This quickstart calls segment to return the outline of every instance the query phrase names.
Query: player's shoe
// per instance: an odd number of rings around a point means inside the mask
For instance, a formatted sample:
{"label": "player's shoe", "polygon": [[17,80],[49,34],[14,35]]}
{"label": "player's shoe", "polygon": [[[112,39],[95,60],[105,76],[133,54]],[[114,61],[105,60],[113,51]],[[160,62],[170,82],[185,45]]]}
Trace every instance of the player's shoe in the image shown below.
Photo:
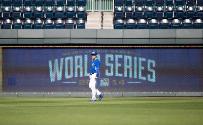
{"label": "player's shoe", "polygon": [[97,101],[95,100],[90,100],[91,103],[95,103]]}
{"label": "player's shoe", "polygon": [[102,92],[99,96],[99,101],[101,101],[103,99],[104,95]]}

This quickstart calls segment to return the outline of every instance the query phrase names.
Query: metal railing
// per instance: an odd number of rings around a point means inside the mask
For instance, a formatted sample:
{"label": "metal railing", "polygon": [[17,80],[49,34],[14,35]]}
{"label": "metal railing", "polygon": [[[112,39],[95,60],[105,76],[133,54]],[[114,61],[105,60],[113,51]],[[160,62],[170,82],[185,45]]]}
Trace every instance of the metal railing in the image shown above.
{"label": "metal railing", "polygon": [[87,0],[86,10],[89,11],[113,11],[114,1],[115,0]]}

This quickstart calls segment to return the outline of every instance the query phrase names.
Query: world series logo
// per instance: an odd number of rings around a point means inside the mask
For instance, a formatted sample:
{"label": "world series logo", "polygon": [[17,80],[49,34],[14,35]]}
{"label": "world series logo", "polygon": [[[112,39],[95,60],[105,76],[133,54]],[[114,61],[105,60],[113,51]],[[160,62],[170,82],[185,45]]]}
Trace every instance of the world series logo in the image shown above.
{"label": "world series logo", "polygon": [[[116,79],[121,79],[117,82],[122,82],[119,84],[132,83],[141,83],[144,81],[150,83],[155,83],[156,81],[156,62],[155,60],[135,55],[130,53],[124,52],[117,53],[101,52],[98,56],[98,57],[101,62],[101,67],[100,69],[101,73],[100,84],[103,84],[103,86],[108,86],[110,79],[112,84],[117,83]],[[52,84],[56,82],[71,83],[77,83],[78,78],[80,82],[84,82],[89,82],[87,81],[81,80],[85,78],[88,80],[89,66],[91,63],[91,59],[89,54],[84,53],[84,54],[72,52],[72,54],[67,55],[60,58],[56,58],[51,60],[48,60],[48,65],[49,71],[50,81]]]}

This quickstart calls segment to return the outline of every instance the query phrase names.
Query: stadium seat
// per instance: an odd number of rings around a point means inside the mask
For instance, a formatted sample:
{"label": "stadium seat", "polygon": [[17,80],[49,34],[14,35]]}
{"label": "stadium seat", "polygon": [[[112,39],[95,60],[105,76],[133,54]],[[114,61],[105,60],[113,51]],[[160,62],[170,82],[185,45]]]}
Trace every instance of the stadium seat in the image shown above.
{"label": "stadium seat", "polygon": [[163,18],[164,14],[164,8],[161,6],[159,6],[155,8],[155,17],[159,20]]}
{"label": "stadium seat", "polygon": [[173,6],[166,6],[166,9],[164,13],[164,18],[172,19],[173,17]]}
{"label": "stadium seat", "polygon": [[79,6],[85,6],[86,4],[86,0],[76,0],[76,5]]}
{"label": "stadium seat", "polygon": [[125,0],[125,6],[133,6],[133,0]]}
{"label": "stadium seat", "polygon": [[67,6],[75,6],[75,0],[67,0]]}
{"label": "stadium seat", "polygon": [[35,20],[33,26],[34,29],[42,29],[43,27],[43,21],[42,20],[38,18],[38,19]]}
{"label": "stadium seat", "polygon": [[114,5],[115,6],[123,6],[124,4],[124,0],[115,0]]}
{"label": "stadium seat", "polygon": [[186,5],[186,1],[184,0],[174,0],[176,6],[181,6]]}
{"label": "stadium seat", "polygon": [[31,6],[26,6],[24,7],[23,18],[33,18],[33,7]]}
{"label": "stadium seat", "polygon": [[73,19],[69,19],[65,21],[65,28],[68,29],[74,29],[75,28],[75,24]]}
{"label": "stadium seat", "polygon": [[34,17],[35,19],[40,18],[40,19],[44,18],[44,11],[42,6],[36,6],[34,12]]}
{"label": "stadium seat", "polygon": [[132,6],[126,6],[125,11],[125,17],[126,19],[130,19],[133,18],[133,11],[134,13],[133,8]]}
{"label": "stadium seat", "polygon": [[114,23],[114,29],[123,29],[124,27],[124,21],[121,19],[117,19],[119,20],[115,20]]}
{"label": "stadium seat", "polygon": [[186,0],[186,5],[189,6],[194,6],[196,4],[196,0]]}
{"label": "stadium seat", "polygon": [[156,6],[164,6],[164,2],[165,4],[164,0],[155,0],[155,1]]}
{"label": "stadium seat", "polygon": [[66,18],[70,18],[74,19],[76,16],[75,7],[73,6],[69,6],[66,8],[65,17]]}
{"label": "stadium seat", "polygon": [[123,10],[123,6],[117,6],[116,8],[115,6],[114,14],[114,18],[117,19],[123,19],[125,16]]}
{"label": "stadium seat", "polygon": [[77,8],[77,18],[79,18],[85,20],[86,20],[86,16],[85,7],[81,6],[80,6],[78,7]]}
{"label": "stadium seat", "polygon": [[46,19],[44,23],[44,29],[54,29],[55,27],[54,26],[54,22],[50,19]]}
{"label": "stadium seat", "polygon": [[155,0],[155,15],[154,13],[156,19],[157,18],[159,20],[163,18],[164,14],[164,9],[165,1],[163,0]]}
{"label": "stadium seat", "polygon": [[202,29],[203,27],[203,23],[202,19],[197,19],[193,22],[194,28]]}
{"label": "stadium seat", "polygon": [[2,25],[2,29],[11,29],[12,27],[12,21],[9,19],[5,19],[7,20],[4,20]]}
{"label": "stadium seat", "polygon": [[137,22],[137,28],[140,29],[146,29],[147,27],[147,23],[146,19],[139,19]]}
{"label": "stadium seat", "polygon": [[197,0],[197,6],[203,6],[203,0]]}
{"label": "stadium seat", "polygon": [[56,0],[56,5],[58,6],[62,6],[66,4],[66,0]]}
{"label": "stadium seat", "polygon": [[136,0],[134,1],[135,5],[136,6],[144,6],[145,0]]}
{"label": "stadium seat", "polygon": [[31,6],[32,5],[34,0],[23,0],[24,7],[25,6]]}
{"label": "stadium seat", "polygon": [[38,6],[43,6],[44,4],[44,0],[33,0],[32,4],[33,2],[33,5]]}
{"label": "stadium seat", "polygon": [[77,29],[85,29],[85,21],[82,19],[78,19],[76,23]]}
{"label": "stadium seat", "polygon": [[51,6],[46,6],[45,9],[45,13],[44,11],[45,18],[48,18],[53,19],[54,17],[54,8]]}
{"label": "stadium seat", "polygon": [[23,4],[23,0],[12,0],[12,5],[15,6],[21,6]]}
{"label": "stadium seat", "polygon": [[32,29],[32,27],[33,23],[31,19],[26,19],[24,23],[23,24],[23,29]]}
{"label": "stadium seat", "polygon": [[180,28],[181,28],[181,23],[180,19],[173,19],[171,25],[171,27],[175,29]]}
{"label": "stadium seat", "polygon": [[173,0],[165,0],[166,4],[165,2],[166,6],[173,6],[174,5]]}
{"label": "stadium seat", "polygon": [[19,19],[15,19],[17,20],[14,20],[12,25],[12,29],[22,29],[22,21]]}
{"label": "stadium seat", "polygon": [[11,18],[11,12],[12,10],[10,6],[6,6],[2,8],[2,17],[4,20],[7,19]]}
{"label": "stadium seat", "polygon": [[153,0],[145,0],[145,5],[148,6],[153,6],[155,1]]}
{"label": "stadium seat", "polygon": [[150,19],[148,22],[148,27],[151,29],[158,29],[159,27],[159,25],[157,19]]}
{"label": "stadium seat", "polygon": [[184,19],[182,23],[182,27],[186,29],[190,29],[193,28],[192,20],[190,19]]}
{"label": "stadium seat", "polygon": [[[13,6],[13,10],[11,14],[11,16],[13,19],[20,19],[21,18],[22,8],[18,6]],[[18,21],[19,21],[20,20],[18,20]]]}
{"label": "stadium seat", "polygon": [[57,6],[55,12],[55,18],[59,18],[63,19],[64,17],[64,7],[62,6]]}
{"label": "stadium seat", "polygon": [[144,18],[143,9],[143,7],[139,6],[140,7],[136,7],[135,10],[134,15],[133,13],[134,19],[137,19]]}
{"label": "stadium seat", "polygon": [[49,6],[54,6],[55,2],[55,0],[44,0],[44,5]]}
{"label": "stadium seat", "polygon": [[185,9],[186,1],[184,0],[174,0],[175,5],[174,18],[179,18],[180,19],[185,18]]}
{"label": "stadium seat", "polygon": [[167,19],[163,19],[161,20],[160,20],[159,24],[159,28],[162,29],[169,29],[171,25],[170,21]]}
{"label": "stadium seat", "polygon": [[203,6],[199,6],[197,7],[196,18],[200,18],[203,19]]}
{"label": "stadium seat", "polygon": [[55,22],[55,28],[58,29],[64,29],[65,28],[64,21],[61,19],[57,19]]}
{"label": "stadium seat", "polygon": [[150,19],[155,17],[154,12],[154,10],[152,6],[148,6],[145,8],[144,17],[145,18],[146,18]]}
{"label": "stadium seat", "polygon": [[128,29],[135,29],[136,28],[135,21],[134,19],[129,19],[126,21],[125,28]]}
{"label": "stadium seat", "polygon": [[2,5],[5,6],[11,6],[12,4],[12,0],[2,0]]}
{"label": "stadium seat", "polygon": [[180,19],[185,17],[185,11],[184,6],[175,6],[177,7],[174,13],[174,18],[179,18]]}
{"label": "stadium seat", "polygon": [[186,9],[185,17],[188,18],[193,18],[195,15],[195,10],[193,6],[188,6]]}

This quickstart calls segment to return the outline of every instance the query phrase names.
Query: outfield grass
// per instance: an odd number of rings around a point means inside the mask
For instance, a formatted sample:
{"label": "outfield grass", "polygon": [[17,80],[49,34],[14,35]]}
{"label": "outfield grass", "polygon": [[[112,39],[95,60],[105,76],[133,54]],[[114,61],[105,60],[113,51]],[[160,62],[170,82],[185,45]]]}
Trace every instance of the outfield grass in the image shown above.
{"label": "outfield grass", "polygon": [[203,125],[203,98],[199,97],[140,97],[118,98],[106,98],[101,102],[97,102],[94,104],[88,102],[88,98],[73,98],[31,97],[0,97],[0,125]]}

